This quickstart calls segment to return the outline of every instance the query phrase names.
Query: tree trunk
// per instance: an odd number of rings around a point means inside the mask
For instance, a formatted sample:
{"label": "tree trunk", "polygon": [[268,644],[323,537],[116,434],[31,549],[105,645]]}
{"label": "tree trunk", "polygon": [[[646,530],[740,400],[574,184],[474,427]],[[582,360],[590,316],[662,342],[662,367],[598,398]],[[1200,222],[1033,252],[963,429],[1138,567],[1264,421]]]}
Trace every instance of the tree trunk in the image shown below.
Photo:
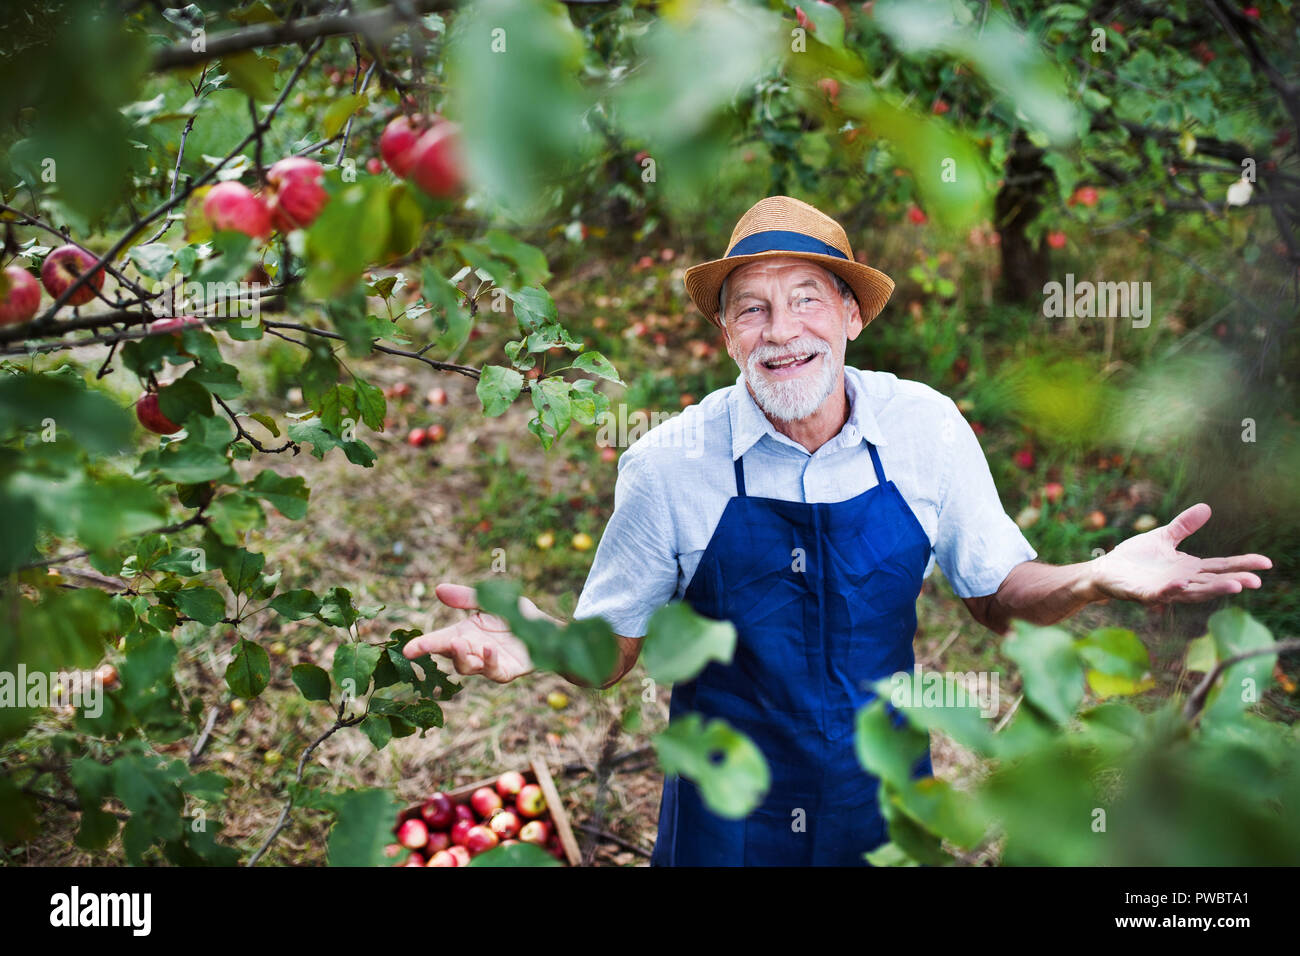
{"label": "tree trunk", "polygon": [[1043,151],[1031,144],[1021,131],[1017,130],[1013,136],[1004,174],[1003,184],[995,199],[995,222],[1000,238],[1001,271],[1000,298],[1009,303],[1026,304],[1041,300],[1049,272],[1049,256],[1045,244],[1033,245],[1026,234],[1026,229],[1042,209],[1042,195],[1052,180],[1050,170],[1042,163]]}

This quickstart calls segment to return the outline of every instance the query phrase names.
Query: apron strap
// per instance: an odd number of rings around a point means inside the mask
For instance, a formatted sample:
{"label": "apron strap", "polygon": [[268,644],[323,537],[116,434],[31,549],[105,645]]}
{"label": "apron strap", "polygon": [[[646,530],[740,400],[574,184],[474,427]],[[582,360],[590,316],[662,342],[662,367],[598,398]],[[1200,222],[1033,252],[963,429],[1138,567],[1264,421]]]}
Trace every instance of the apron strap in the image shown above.
{"label": "apron strap", "polygon": [[743,455],[734,460],[734,468],[737,492],[737,496],[742,497],[746,496],[743,466],[742,462],[743,458]]}
{"label": "apron strap", "polygon": [[873,443],[868,442],[869,451],[873,464],[878,483],[882,487],[886,482],[886,480],[876,447]]}

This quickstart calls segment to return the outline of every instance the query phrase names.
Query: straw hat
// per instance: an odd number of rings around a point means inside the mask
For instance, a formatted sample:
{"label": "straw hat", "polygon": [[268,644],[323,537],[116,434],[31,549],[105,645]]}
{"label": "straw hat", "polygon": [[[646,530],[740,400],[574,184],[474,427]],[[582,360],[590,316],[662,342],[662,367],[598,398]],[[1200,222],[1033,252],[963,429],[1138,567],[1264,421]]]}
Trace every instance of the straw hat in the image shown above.
{"label": "straw hat", "polygon": [[772,256],[793,256],[821,265],[845,280],[857,297],[864,326],[878,315],[892,293],[894,282],[884,273],[855,261],[846,233],[838,223],[812,206],[788,196],[772,196],[755,203],[741,218],[734,229],[724,257],[694,266],[686,271],[684,280],[687,291],[697,308],[715,324],[722,326],[718,314],[720,289],[728,274],[742,265]]}

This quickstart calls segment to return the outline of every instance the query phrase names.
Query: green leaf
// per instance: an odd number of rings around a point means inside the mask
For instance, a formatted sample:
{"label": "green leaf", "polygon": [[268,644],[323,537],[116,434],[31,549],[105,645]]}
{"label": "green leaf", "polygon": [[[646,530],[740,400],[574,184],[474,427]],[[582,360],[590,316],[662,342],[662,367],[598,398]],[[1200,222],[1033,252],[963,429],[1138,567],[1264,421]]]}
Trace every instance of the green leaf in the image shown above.
{"label": "green leaf", "polygon": [[649,621],[647,633],[642,643],[642,660],[651,677],[657,682],[673,684],[693,679],[712,661],[731,663],[736,641],[736,630],[730,622],[714,620],[698,615],[686,602],[672,602],[656,611]]}
{"label": "green leaf", "polygon": [[700,714],[691,713],[672,721],[666,729],[655,736],[652,742],[665,773],[679,775],[696,783],[706,805],[717,815],[730,819],[744,818],[761,803],[770,786],[769,770],[763,755],[749,738],[719,718],[705,724]]}
{"label": "green leaf", "polygon": [[276,92],[276,73],[279,63],[278,59],[248,51],[222,56],[221,64],[229,76],[231,84],[257,100],[265,102],[274,99]]}
{"label": "green leaf", "polygon": [[600,353],[588,351],[581,354],[576,357],[573,363],[574,368],[619,384],[624,384],[619,376],[617,371],[613,364]]}
{"label": "green leaf", "polygon": [[570,384],[557,376],[536,381],[531,392],[533,404],[537,411],[542,426],[549,431],[553,439],[562,435],[568,428],[572,420],[572,409],[569,397]]}
{"label": "green leaf", "polygon": [[509,846],[499,846],[473,857],[469,865],[475,867],[556,867],[564,865],[548,852],[534,844],[520,842]]}
{"label": "green leaf", "polygon": [[[1272,654],[1259,654],[1243,660],[1227,668],[1220,677],[1218,685],[1201,718],[1202,728],[1217,727],[1237,722],[1245,711],[1259,702],[1271,682],[1276,656]],[[1209,630],[1220,662],[1241,653],[1272,647],[1275,642],[1269,630],[1241,608],[1231,607],[1216,612],[1209,620]]]}
{"label": "green leaf", "polygon": [[369,102],[369,97],[366,93],[345,94],[334,101],[326,111],[322,119],[322,131],[325,138],[332,138],[340,132],[354,113]]}
{"label": "green leaf", "polygon": [[334,587],[327,592],[322,600],[321,607],[317,615],[323,622],[338,627],[346,628],[351,626],[356,620],[359,615],[353,604],[350,593],[346,588]]}
{"label": "green leaf", "polygon": [[476,393],[482,403],[485,416],[494,417],[500,415],[511,405],[522,389],[523,377],[518,371],[500,366],[484,366],[476,387]]}
{"label": "green leaf", "polygon": [[332,801],[337,811],[337,817],[328,839],[327,861],[330,866],[347,867],[389,865],[384,850],[392,840],[392,822],[401,808],[391,793],[385,790],[368,789],[348,791],[334,796]]}
{"label": "green leaf", "polygon": [[316,665],[307,663],[301,663],[294,666],[291,671],[291,678],[306,700],[328,702],[331,698],[331,684],[329,674],[322,668]]}
{"label": "green leaf", "polygon": [[269,468],[259,473],[256,478],[245,486],[248,492],[266,501],[287,518],[291,520],[299,520],[305,517],[310,490],[301,476],[283,477]]}
{"label": "green leaf", "polygon": [[236,646],[235,655],[225,673],[226,683],[235,696],[247,699],[255,698],[265,689],[269,682],[270,668],[269,654],[260,645],[242,638]]}
{"label": "green leaf", "polygon": [[883,698],[879,698],[858,711],[855,722],[855,747],[859,762],[868,773],[892,784],[905,785],[910,781],[913,769],[922,758],[929,741],[928,734],[891,717]]}
{"label": "green leaf", "polygon": [[1004,639],[1002,651],[1017,664],[1022,674],[1025,696],[1036,707],[1059,724],[1065,724],[1070,720],[1084,695],[1084,674],[1079,655],[1068,632],[1055,627],[1036,627],[1018,619],[1015,623],[1015,633]]}
{"label": "green leaf", "polygon": [[382,750],[393,737],[392,726],[387,716],[368,715],[363,718],[358,727],[369,739],[376,750]]}
{"label": "green leaf", "polygon": [[269,607],[279,614],[291,620],[301,620],[319,613],[322,601],[315,593],[308,589],[297,589],[281,593],[271,600]]}
{"label": "green leaf", "polygon": [[387,408],[386,401],[381,390],[363,379],[354,376],[356,407],[365,425],[375,431],[384,431],[384,418]]}
{"label": "green leaf", "polygon": [[172,592],[172,598],[182,613],[200,623],[211,626],[221,622],[225,616],[226,604],[224,596],[214,589],[207,587],[200,587],[185,588]]}
{"label": "green leaf", "polygon": [[552,297],[545,289],[538,287],[526,287],[515,291],[507,291],[507,295],[514,305],[514,314],[522,333],[529,334],[541,325],[557,321],[558,312]]}
{"label": "green leaf", "polygon": [[595,96],[579,82],[584,46],[582,37],[561,4],[528,0],[484,0],[462,10],[448,43],[447,86],[454,100],[450,111],[461,120],[465,166],[479,188],[499,204],[522,216],[535,215],[550,204],[543,191],[580,166],[595,144],[584,118]]}
{"label": "green leaf", "polygon": [[87,388],[76,369],[69,366],[68,373],[8,374],[0,376],[0,432],[27,431],[36,436],[48,420],[53,421],[59,435],[68,435],[89,451],[104,454],[112,454],[128,446],[134,434],[133,415],[125,411],[103,393]]}
{"label": "green leaf", "polygon": [[164,243],[151,243],[134,247],[129,251],[128,256],[142,274],[156,280],[162,280],[175,266],[175,258],[170,247]]}
{"label": "green leaf", "polygon": [[381,648],[374,645],[354,643],[346,643],[339,646],[335,653],[332,670],[335,683],[350,697],[357,697],[365,694],[381,654]]}

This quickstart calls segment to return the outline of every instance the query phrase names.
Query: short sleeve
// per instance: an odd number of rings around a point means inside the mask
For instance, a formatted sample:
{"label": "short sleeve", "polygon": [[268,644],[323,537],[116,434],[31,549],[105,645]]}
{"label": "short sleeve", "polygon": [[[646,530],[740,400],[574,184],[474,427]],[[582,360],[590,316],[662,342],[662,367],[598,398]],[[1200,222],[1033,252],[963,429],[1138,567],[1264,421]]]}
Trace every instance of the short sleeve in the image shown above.
{"label": "short sleeve", "polygon": [[1037,553],[1004,510],[978,438],[952,401],[947,399],[941,436],[953,435],[944,489],[941,494],[934,556],[957,596],[963,598],[993,594],[1016,565],[1037,557]]}
{"label": "short sleeve", "polygon": [[652,613],[672,599],[676,591],[678,576],[673,523],[659,476],[650,457],[631,449],[620,458],[613,511],[596,550],[594,561],[573,614],[575,619],[602,617],[608,621],[616,634],[627,637],[644,637]]}

